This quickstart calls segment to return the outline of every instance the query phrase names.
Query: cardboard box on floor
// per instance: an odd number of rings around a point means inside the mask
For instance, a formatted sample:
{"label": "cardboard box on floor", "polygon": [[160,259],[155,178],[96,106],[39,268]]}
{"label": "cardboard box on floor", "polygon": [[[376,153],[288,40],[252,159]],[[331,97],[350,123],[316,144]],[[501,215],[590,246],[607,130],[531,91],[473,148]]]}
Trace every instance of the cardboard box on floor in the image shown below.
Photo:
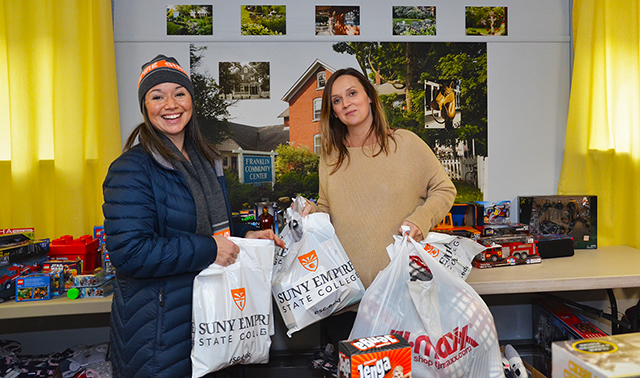
{"label": "cardboard box on floor", "polygon": [[552,378],[577,377],[593,377],[602,378],[625,377],[640,377],[640,333],[631,333],[584,340],[569,340],[552,343]]}

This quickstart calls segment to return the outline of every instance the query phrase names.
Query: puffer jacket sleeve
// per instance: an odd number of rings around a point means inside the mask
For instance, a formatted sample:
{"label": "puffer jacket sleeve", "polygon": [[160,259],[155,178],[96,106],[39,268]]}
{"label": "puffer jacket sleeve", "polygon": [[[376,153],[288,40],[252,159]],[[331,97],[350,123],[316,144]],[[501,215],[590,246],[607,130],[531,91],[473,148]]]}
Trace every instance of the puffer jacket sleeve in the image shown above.
{"label": "puffer jacket sleeve", "polygon": [[[192,200],[183,179],[179,173],[155,166],[156,163],[143,152],[130,150],[112,163],[103,185],[106,241],[112,263],[119,275],[141,278],[159,278],[187,273],[198,272],[214,262],[217,254],[217,247],[215,241],[211,236],[195,234],[195,215],[184,212],[186,201]],[[183,220],[169,225],[167,219]],[[174,212],[172,217],[165,214],[168,210]]]}

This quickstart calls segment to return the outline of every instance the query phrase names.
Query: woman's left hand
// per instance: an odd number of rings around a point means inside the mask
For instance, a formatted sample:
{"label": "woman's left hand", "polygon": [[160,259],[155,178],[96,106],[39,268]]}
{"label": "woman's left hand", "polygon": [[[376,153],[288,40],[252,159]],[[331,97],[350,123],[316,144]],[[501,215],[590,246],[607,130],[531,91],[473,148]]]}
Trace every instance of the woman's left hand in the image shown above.
{"label": "woman's left hand", "polygon": [[265,230],[248,231],[245,235],[245,238],[254,239],[268,239],[273,240],[278,247],[285,248],[285,243],[271,229],[267,229]]}
{"label": "woman's left hand", "polygon": [[416,241],[421,241],[425,238],[421,230],[413,223],[406,220],[402,222],[401,226],[398,231],[401,235],[403,235],[402,226],[408,226],[410,229],[408,235]]}

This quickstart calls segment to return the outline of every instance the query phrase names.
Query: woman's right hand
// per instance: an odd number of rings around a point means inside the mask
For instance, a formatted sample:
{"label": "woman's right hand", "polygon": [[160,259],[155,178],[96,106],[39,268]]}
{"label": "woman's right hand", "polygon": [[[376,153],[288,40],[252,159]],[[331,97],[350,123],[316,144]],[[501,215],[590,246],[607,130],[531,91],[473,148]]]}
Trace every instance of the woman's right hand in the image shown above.
{"label": "woman's right hand", "polygon": [[214,262],[219,265],[223,266],[227,266],[233,264],[236,260],[240,251],[239,247],[234,243],[229,240],[225,237],[221,235],[214,235],[213,237],[216,242],[217,246],[217,256]]}

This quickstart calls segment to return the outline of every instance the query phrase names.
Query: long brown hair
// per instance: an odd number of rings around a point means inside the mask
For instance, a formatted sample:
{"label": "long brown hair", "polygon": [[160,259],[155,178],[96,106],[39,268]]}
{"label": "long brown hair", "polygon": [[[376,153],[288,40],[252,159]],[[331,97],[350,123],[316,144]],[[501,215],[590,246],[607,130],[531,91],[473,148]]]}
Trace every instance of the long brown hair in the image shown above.
{"label": "long brown hair", "polygon": [[330,76],[325,85],[322,100],[320,120],[321,134],[322,139],[321,152],[322,157],[328,158],[333,151],[337,151],[338,155],[336,160],[327,164],[333,167],[331,174],[335,173],[342,165],[346,159],[348,165],[349,159],[349,153],[346,144],[346,139],[348,132],[347,126],[334,114],[332,106],[331,97],[332,88],[335,80],[341,76],[346,75],[355,77],[360,83],[371,101],[372,125],[366,137],[375,136],[377,146],[377,150],[374,150],[374,157],[382,153],[388,154],[390,149],[390,140],[395,142],[393,135],[390,131],[382,105],[376,89],[368,79],[359,71],[353,68],[349,67],[337,71]]}
{"label": "long brown hair", "polygon": [[[184,159],[184,156],[179,156],[164,144],[159,135],[160,132],[153,126],[148,116],[146,105],[143,105],[142,110],[144,121],[135,128],[128,137],[124,147],[124,152],[130,149],[134,146],[137,139],[147,153],[152,154],[154,151],[158,153],[165,159],[169,161],[174,161]],[[221,156],[218,150],[203,137],[198,124],[195,110],[185,128],[185,143],[188,141],[199,150],[212,166],[215,166],[215,160]],[[195,109],[195,105],[192,97],[192,105]]]}

